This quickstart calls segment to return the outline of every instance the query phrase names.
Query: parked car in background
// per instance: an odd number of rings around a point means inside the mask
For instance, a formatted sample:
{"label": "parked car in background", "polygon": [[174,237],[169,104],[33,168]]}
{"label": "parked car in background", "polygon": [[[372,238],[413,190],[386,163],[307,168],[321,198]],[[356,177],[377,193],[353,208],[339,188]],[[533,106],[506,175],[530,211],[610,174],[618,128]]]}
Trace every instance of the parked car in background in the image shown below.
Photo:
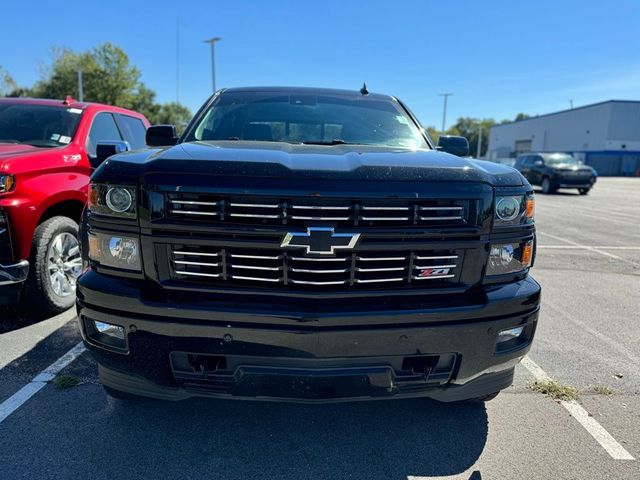
{"label": "parked car in background", "polygon": [[498,164],[505,165],[513,168],[516,160],[515,158],[506,157],[502,157],[504,158],[500,158],[492,159],[491,161]]}
{"label": "parked car in background", "polygon": [[519,156],[514,166],[518,170],[526,177],[530,184],[542,187],[542,192],[546,194],[553,193],[560,188],[566,188],[577,189],[581,195],[586,195],[596,182],[597,174],[594,169],[581,163],[571,155],[566,153],[528,153]]}
{"label": "parked car in background", "polygon": [[78,224],[87,196],[90,175],[103,159],[97,153],[97,143],[103,141],[126,142],[125,147],[140,148],[145,146],[145,133],[149,122],[142,114],[120,108],[97,104],[76,102],[70,96],[63,100],[0,98],[0,305],[15,303],[23,295],[27,306],[40,313],[57,313],[74,305],[76,280],[82,266],[78,240]]}

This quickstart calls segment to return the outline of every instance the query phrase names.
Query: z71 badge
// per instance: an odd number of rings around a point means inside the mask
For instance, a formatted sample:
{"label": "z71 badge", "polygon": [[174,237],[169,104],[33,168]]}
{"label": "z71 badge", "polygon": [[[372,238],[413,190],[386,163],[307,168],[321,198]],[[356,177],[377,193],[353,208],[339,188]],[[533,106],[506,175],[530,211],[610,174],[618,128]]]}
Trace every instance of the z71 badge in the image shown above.
{"label": "z71 badge", "polygon": [[449,274],[451,268],[426,268],[422,269],[418,275],[419,278],[441,278],[454,276]]}

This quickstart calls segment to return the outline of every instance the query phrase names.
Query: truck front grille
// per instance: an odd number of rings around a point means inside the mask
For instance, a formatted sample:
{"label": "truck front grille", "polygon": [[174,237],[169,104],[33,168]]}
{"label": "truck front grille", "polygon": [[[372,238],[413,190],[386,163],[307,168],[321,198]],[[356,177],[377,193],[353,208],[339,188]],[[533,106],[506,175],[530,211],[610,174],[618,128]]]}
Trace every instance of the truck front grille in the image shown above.
{"label": "truck front grille", "polygon": [[180,193],[172,193],[167,196],[166,210],[168,217],[179,222],[218,224],[237,224],[261,226],[276,225],[304,226],[310,222],[340,226],[408,226],[415,225],[440,227],[447,226],[464,226],[474,223],[471,219],[473,201],[444,199],[432,200],[373,199],[369,200],[354,200],[301,198],[251,197],[226,197],[213,195]]}
{"label": "truck front grille", "polygon": [[404,251],[391,253],[387,251],[371,251],[339,253],[330,257],[320,257],[274,249],[254,249],[205,247],[190,245],[170,245],[170,272],[174,280],[192,283],[222,285],[250,285],[275,288],[317,288],[394,286],[414,283],[420,286],[450,284],[458,281],[463,259],[463,251],[439,250]]}

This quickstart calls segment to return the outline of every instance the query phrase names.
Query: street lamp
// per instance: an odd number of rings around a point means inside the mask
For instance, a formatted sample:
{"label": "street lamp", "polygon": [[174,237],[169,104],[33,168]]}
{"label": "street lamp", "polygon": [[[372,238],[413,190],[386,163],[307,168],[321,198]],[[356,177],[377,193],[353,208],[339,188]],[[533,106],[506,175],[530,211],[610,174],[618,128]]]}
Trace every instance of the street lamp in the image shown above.
{"label": "street lamp", "polygon": [[216,90],[215,75],[215,58],[214,47],[215,43],[223,39],[220,37],[213,37],[213,38],[206,40],[204,40],[205,43],[209,43],[211,46],[211,63],[212,83],[212,87],[214,94]]}
{"label": "street lamp", "polygon": [[453,95],[453,93],[441,93],[437,95],[444,97],[443,113],[442,128],[441,133],[444,134],[445,130],[446,119],[447,107],[447,101],[449,96]]}

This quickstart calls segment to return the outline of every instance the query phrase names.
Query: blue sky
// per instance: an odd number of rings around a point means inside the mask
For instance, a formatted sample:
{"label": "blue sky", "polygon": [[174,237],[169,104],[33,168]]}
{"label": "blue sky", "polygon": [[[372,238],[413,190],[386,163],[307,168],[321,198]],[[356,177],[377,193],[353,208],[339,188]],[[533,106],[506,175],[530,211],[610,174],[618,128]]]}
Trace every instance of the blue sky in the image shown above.
{"label": "blue sky", "polygon": [[0,64],[22,85],[32,85],[49,62],[51,46],[64,46],[81,51],[108,41],[118,44],[128,53],[132,62],[142,70],[142,80],[157,93],[159,102],[176,100],[176,23],[180,22],[179,100],[195,111],[211,92],[209,47],[202,40],[216,35],[224,38],[216,47],[217,87],[257,85],[322,86],[357,89],[365,79],[371,91],[394,94],[406,102],[424,124],[440,126],[442,111],[440,92],[455,92],[449,102],[448,125],[460,116],[512,118],[519,112],[539,114],[568,108],[570,99],[577,106],[609,99],[640,99],[640,2],[632,0],[592,1],[542,1],[533,2],[460,0],[455,2],[409,1],[324,0],[319,2],[268,0],[220,1],[68,0],[59,4],[40,1],[4,2],[1,34]]}

